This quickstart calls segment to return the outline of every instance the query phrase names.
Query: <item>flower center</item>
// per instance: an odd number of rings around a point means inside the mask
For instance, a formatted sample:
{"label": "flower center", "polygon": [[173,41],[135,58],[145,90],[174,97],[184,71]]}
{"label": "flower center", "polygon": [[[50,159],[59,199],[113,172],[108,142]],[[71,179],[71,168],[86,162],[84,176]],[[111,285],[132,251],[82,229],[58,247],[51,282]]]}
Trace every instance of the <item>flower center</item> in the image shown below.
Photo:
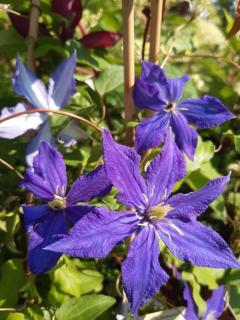
{"label": "flower center", "polygon": [[175,102],[171,102],[169,103],[165,106],[164,111],[169,112],[174,111],[174,110],[176,107],[176,103]]}
{"label": "flower center", "polygon": [[151,208],[149,212],[149,216],[150,220],[159,220],[163,218],[167,213],[173,209],[170,205],[166,205],[164,206],[161,204],[160,204],[156,206]]}
{"label": "flower center", "polygon": [[66,199],[65,197],[61,197],[55,194],[54,197],[54,199],[50,202],[48,202],[48,206],[54,210],[62,210],[66,208]]}

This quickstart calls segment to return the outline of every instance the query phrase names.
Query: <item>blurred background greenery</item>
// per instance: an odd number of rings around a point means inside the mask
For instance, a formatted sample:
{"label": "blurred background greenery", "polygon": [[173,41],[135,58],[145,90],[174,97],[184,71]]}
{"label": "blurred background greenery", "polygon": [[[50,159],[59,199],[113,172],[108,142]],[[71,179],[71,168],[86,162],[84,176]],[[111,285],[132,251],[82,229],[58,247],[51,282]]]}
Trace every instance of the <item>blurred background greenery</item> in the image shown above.
{"label": "blurred background greenery", "polygon": [[[229,244],[236,256],[240,254],[240,129],[239,121],[240,111],[240,39],[238,34],[228,39],[227,35],[233,24],[235,1],[227,0],[195,0],[191,1],[166,1],[162,30],[160,63],[164,62],[164,67],[169,77],[179,76],[188,73],[191,77],[184,92],[184,97],[199,97],[207,94],[215,96],[224,102],[237,117],[219,127],[201,131],[196,156],[194,163],[188,161],[188,175],[177,186],[183,193],[198,189],[211,179],[232,171],[232,177],[227,189],[200,218],[202,222],[211,225]],[[20,205],[25,202],[26,192],[20,189],[18,179],[13,172],[1,166],[0,173],[0,319],[12,320],[25,319],[92,320],[115,319],[121,303],[121,291],[120,266],[127,249],[126,243],[120,245],[104,260],[84,260],[74,259],[64,256],[53,270],[45,274],[35,277],[27,271],[26,258],[26,237]],[[35,53],[37,60],[37,75],[46,81],[50,74],[61,60],[76,50],[77,54],[77,66],[75,77],[77,84],[77,91],[70,104],[65,110],[85,117],[100,127],[108,127],[119,141],[123,143],[123,132],[126,124],[123,120],[123,76],[122,43],[121,39],[109,47],[87,48],[81,40],[82,36],[81,28],[91,32],[97,31],[122,32],[121,0],[82,0],[83,14],[80,27],[75,28],[73,36],[64,43],[59,37],[59,27],[63,23],[67,28],[71,23],[71,19],[52,12],[51,0],[42,0],[40,21],[48,32],[40,32]],[[195,267],[177,260],[170,255],[167,249],[162,247],[161,264],[171,274],[169,267],[172,263],[181,269],[183,277],[193,286],[193,294],[199,308],[203,313],[210,290],[214,289],[220,284],[225,284],[228,297],[228,305],[221,319],[240,319],[240,270],[217,270]],[[11,80],[18,52],[25,62],[28,39],[22,36],[9,18],[9,13],[29,13],[30,0],[4,0],[0,6],[0,107],[13,106],[20,100],[13,92]],[[76,126],[82,130],[77,145],[65,149],[60,142],[58,146],[63,153],[68,169],[68,176],[70,181],[94,168],[101,160],[101,137],[91,129],[77,123]],[[182,287],[179,281],[172,278],[150,302],[140,310],[142,315],[162,310],[174,309],[185,304],[182,295]],[[143,39],[148,17],[148,0],[136,0],[135,24],[136,40],[135,45],[136,73],[140,74],[140,63],[142,58],[148,59],[149,42],[147,36],[143,56]],[[34,133],[30,133],[14,140],[0,140],[0,157],[8,162],[23,173],[26,167],[24,157],[26,143]],[[58,115],[51,115],[51,123],[55,136],[72,120]],[[105,198],[95,200],[95,204],[106,204],[109,208],[117,210],[121,208],[115,199],[116,190]],[[136,119],[126,125],[131,126],[135,126],[138,120],[143,118],[143,114],[136,111]],[[162,314],[160,319],[176,319],[177,310],[170,318]],[[159,152],[158,147],[151,154],[151,158]]]}

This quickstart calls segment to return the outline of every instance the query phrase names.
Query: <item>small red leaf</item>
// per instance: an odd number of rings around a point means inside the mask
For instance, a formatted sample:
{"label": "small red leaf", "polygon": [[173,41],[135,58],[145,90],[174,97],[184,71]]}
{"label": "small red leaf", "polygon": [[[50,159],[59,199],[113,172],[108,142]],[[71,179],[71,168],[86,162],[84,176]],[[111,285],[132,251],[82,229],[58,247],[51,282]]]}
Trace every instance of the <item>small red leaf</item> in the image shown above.
{"label": "small red leaf", "polygon": [[234,22],[232,27],[230,31],[228,33],[227,37],[229,38],[235,35],[240,29],[240,0],[238,0],[236,6],[234,18]]}

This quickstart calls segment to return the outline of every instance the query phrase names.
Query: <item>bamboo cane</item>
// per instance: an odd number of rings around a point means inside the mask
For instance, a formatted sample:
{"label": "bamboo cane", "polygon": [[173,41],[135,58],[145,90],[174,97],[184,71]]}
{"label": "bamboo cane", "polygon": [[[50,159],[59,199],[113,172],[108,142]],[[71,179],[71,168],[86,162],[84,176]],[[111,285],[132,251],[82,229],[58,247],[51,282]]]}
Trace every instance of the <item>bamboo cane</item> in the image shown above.
{"label": "bamboo cane", "polygon": [[[122,0],[123,22],[123,49],[124,71],[124,102],[125,118],[126,122],[132,120],[134,116],[133,88],[135,79],[134,58],[134,0]],[[126,128],[126,144],[131,146],[133,143],[133,128]]]}

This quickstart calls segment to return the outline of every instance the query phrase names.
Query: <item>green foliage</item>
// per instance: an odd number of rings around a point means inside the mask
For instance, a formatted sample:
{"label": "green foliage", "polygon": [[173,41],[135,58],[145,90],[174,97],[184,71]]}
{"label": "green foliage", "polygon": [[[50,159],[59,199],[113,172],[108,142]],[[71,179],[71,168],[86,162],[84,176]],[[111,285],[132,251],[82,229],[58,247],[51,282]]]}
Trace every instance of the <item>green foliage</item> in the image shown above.
{"label": "green foliage", "polygon": [[102,295],[87,295],[82,297],[69,299],[57,310],[56,315],[56,320],[94,320],[105,311],[111,307],[115,303],[115,299],[111,297]]}

